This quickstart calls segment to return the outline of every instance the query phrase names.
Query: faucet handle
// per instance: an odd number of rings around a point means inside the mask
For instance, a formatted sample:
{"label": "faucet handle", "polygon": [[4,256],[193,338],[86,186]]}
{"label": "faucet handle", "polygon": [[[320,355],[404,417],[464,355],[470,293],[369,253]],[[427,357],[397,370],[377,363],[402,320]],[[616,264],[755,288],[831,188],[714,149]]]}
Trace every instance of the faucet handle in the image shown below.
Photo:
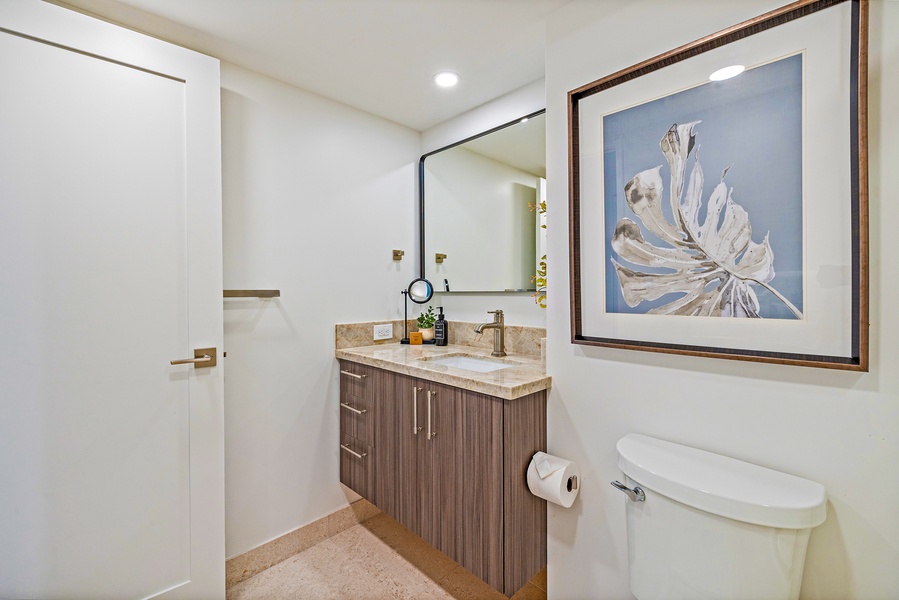
{"label": "faucet handle", "polygon": [[487,310],[488,314],[492,314],[503,315],[503,310],[499,309],[496,310],[488,311]]}

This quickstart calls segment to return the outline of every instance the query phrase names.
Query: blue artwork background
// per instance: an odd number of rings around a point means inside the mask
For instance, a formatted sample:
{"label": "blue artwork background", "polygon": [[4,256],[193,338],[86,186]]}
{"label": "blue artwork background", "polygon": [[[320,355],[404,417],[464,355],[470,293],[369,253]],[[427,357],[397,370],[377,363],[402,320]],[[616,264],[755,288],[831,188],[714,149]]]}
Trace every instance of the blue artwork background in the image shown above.
{"label": "blue artwork background", "polygon": [[[656,300],[629,307],[624,301],[612,258],[626,266],[635,267],[617,257],[610,246],[615,227],[621,218],[628,217],[639,225],[647,242],[664,247],[668,247],[645,228],[629,207],[624,196],[624,186],[639,172],[662,165],[661,174],[665,187],[662,207],[669,222],[675,223],[670,206],[669,169],[658,143],[673,124],[701,120],[694,130],[704,177],[700,223],[704,221],[706,203],[723,170],[730,167],[724,181],[732,191],[732,200],[747,211],[752,228],[752,240],[761,244],[767,231],[773,252],[775,277],[769,284],[803,311],[802,265],[802,55],[795,55],[747,71],[735,78],[720,82],[711,82],[603,117],[603,131],[605,199],[606,313],[643,313],[681,297],[681,293],[667,294]],[[765,318],[795,319],[793,313],[775,296],[759,285],[753,285],[760,302],[760,315]],[[643,272],[672,272],[669,270],[636,266]],[[687,179],[694,163],[691,156],[685,175]]]}

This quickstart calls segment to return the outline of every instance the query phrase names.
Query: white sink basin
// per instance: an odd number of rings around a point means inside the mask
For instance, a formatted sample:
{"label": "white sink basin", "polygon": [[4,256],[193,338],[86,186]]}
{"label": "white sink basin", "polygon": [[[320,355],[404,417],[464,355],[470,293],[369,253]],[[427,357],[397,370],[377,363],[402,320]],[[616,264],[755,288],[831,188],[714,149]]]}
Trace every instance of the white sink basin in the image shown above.
{"label": "white sink basin", "polygon": [[430,364],[440,365],[477,372],[484,373],[500,370],[514,366],[514,365],[498,361],[468,356],[457,355],[438,358],[431,358],[427,359]]}

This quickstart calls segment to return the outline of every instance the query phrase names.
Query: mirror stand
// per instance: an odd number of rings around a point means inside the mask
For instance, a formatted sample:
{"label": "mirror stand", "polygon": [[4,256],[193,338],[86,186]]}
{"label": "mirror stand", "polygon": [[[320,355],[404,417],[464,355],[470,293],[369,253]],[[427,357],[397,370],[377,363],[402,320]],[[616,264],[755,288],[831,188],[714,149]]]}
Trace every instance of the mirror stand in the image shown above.
{"label": "mirror stand", "polygon": [[[403,322],[404,328],[404,335],[400,342],[402,344],[410,344],[408,332],[408,301],[409,299],[418,304],[424,304],[431,300],[433,293],[433,285],[426,279],[422,277],[416,279],[411,282],[407,289],[400,291],[404,298],[404,318]],[[424,343],[435,343],[432,341]]]}

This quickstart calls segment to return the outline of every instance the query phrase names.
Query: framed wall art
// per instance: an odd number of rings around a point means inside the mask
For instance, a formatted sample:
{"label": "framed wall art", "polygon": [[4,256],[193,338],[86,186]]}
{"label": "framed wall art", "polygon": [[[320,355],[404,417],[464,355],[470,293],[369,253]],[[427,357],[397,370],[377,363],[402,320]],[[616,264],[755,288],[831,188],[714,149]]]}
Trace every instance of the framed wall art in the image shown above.
{"label": "framed wall art", "polygon": [[864,0],[801,0],[569,91],[570,241],[572,343],[616,348],[863,371],[868,363],[868,249],[866,102],[867,4]]}

